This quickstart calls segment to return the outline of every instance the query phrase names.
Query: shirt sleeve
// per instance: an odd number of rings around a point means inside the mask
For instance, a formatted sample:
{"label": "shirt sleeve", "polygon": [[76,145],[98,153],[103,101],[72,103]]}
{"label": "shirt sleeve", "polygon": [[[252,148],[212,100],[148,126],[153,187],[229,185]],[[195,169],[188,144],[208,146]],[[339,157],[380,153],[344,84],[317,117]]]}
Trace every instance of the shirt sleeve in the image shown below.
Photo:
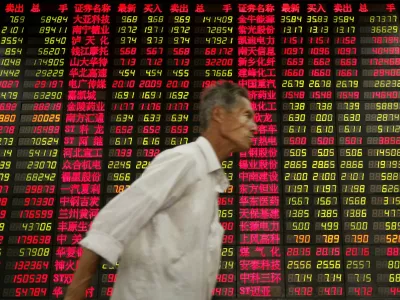
{"label": "shirt sleeve", "polygon": [[192,156],[171,150],[167,150],[159,154],[146,169],[140,178],[134,182],[131,186],[119,194],[104,207],[100,211],[94,219],[90,229],[87,233],[86,237],[80,242],[80,245],[93,251],[112,264],[116,263],[126,244],[133,239],[152,217],[160,210],[178,201],[189,185],[196,180],[195,161]]}

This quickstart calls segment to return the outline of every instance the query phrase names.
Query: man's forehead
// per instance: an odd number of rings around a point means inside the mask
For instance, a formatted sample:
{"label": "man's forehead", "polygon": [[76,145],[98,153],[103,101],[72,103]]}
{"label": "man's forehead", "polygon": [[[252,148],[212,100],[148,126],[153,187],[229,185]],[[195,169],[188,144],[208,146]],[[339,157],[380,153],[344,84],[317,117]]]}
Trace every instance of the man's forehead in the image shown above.
{"label": "man's forehead", "polygon": [[242,97],[241,97],[239,102],[238,100],[238,107],[240,107],[242,109],[248,110],[252,110],[252,106],[250,100],[248,98]]}
{"label": "man's forehead", "polygon": [[238,106],[245,107],[251,107],[251,104],[249,99],[244,97],[240,97],[238,102],[237,103]]}

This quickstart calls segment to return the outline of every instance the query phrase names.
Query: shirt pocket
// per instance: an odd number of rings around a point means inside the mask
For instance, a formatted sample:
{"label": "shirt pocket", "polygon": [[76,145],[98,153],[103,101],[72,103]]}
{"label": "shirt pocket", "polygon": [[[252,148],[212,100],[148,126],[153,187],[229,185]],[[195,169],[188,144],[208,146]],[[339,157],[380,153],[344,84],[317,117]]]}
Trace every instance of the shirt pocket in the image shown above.
{"label": "shirt pocket", "polygon": [[208,243],[208,253],[207,257],[208,265],[208,296],[212,297],[211,296],[212,290],[215,286],[216,282],[216,277],[218,274],[220,263],[221,255],[222,241],[224,233],[224,229],[219,222],[214,222],[211,228],[211,232]]}

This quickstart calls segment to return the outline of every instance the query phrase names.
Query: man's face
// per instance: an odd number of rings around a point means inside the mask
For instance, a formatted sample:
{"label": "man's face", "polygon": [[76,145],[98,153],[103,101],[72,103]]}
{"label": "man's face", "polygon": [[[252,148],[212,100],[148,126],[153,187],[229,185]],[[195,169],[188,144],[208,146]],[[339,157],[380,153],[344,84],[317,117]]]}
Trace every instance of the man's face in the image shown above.
{"label": "man's face", "polygon": [[256,130],[257,130],[257,126],[254,120],[254,112],[251,106],[250,101],[246,98],[242,97],[231,111],[226,113],[224,121],[221,125],[221,133],[222,137],[228,140],[233,144],[234,148],[233,152],[241,152],[249,150],[252,145],[252,139]]}

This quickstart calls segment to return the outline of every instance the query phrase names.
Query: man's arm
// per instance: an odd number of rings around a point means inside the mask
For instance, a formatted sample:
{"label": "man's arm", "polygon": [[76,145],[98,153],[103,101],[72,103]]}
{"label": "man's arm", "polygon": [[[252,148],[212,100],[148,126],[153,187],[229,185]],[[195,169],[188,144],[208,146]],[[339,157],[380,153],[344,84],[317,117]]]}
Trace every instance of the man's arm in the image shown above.
{"label": "man's arm", "polygon": [[119,194],[104,207],[95,218],[86,236],[79,244],[85,249],[79,263],[78,268],[68,292],[68,297],[64,300],[81,300],[84,295],[98,264],[100,256],[111,264],[116,263],[126,244],[133,239],[157,212],[179,200],[181,196],[191,183],[197,180],[196,171],[192,168],[196,165],[193,157],[176,152],[165,151],[155,158],[139,179],[134,182],[129,188]]}
{"label": "man's arm", "polygon": [[78,266],[76,271],[72,282],[68,288],[65,296],[63,300],[84,300],[86,297],[86,289],[88,288],[94,274],[95,273],[101,257],[94,252],[88,249],[83,248],[83,252],[81,257],[78,262]]}

